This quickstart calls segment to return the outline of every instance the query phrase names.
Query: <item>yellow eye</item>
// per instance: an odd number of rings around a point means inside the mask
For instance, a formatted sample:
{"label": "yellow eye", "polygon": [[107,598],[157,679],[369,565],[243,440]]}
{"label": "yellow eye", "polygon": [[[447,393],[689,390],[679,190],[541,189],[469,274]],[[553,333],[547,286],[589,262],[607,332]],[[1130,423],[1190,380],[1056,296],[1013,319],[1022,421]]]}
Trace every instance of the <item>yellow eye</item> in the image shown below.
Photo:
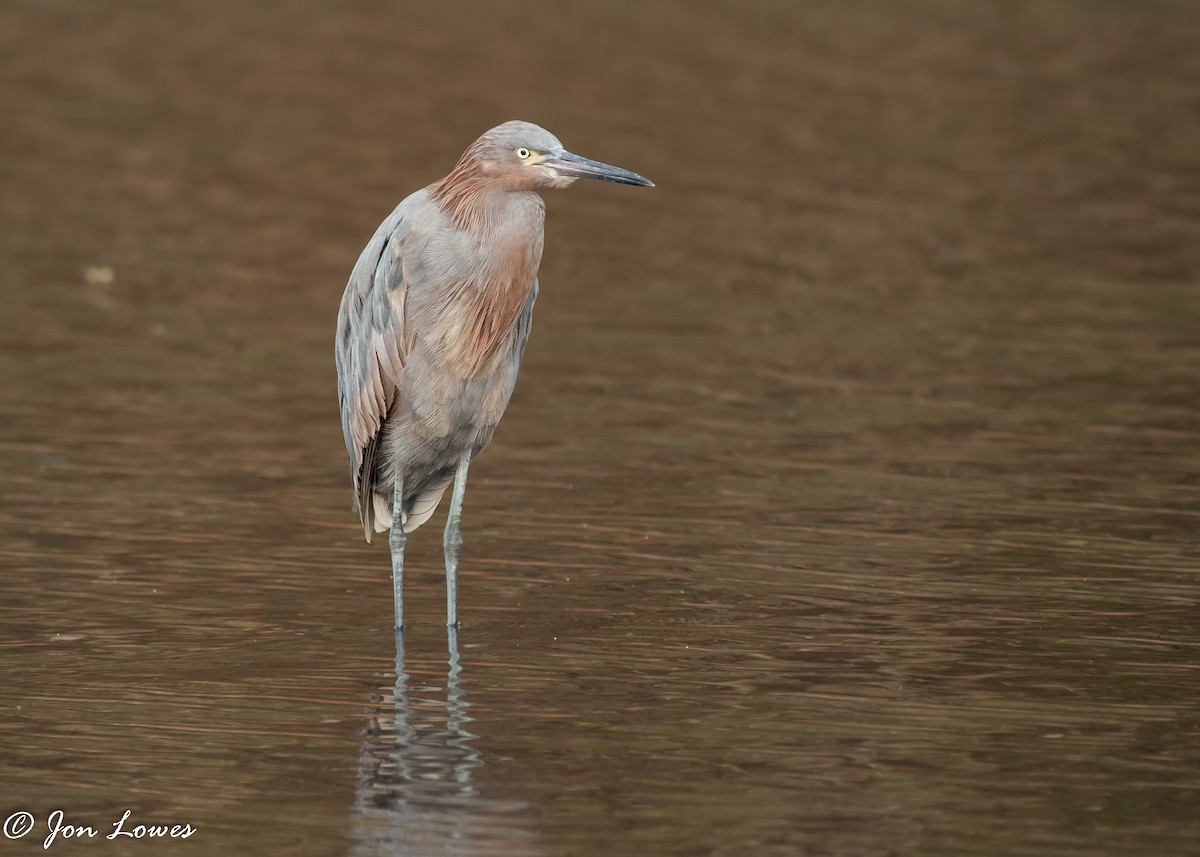
{"label": "yellow eye", "polygon": [[516,150],[517,157],[522,160],[528,159],[532,154],[530,150],[526,148],[522,147]]}

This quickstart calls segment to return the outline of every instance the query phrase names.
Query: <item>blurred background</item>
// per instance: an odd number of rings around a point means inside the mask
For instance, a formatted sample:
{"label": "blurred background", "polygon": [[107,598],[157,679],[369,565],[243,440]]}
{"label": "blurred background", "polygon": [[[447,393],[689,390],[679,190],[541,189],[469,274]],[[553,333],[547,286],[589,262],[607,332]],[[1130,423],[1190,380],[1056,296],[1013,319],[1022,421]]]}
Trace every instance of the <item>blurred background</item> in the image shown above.
{"label": "blurred background", "polygon": [[[0,852],[40,852],[50,810],[107,832],[127,807],[135,821],[191,823],[199,832],[175,843],[56,841],[54,852],[330,854],[1059,855],[1195,854],[1200,753],[1196,698],[1200,488],[1200,15],[1191,0],[833,0],[720,2],[485,3],[6,0],[0,25],[0,814],[30,810],[40,826]],[[592,184],[549,194],[541,296],[518,390],[492,445],[474,466],[464,522],[461,634],[450,648],[442,625],[441,514],[410,540],[407,646],[395,659],[386,543],[362,544],[340,432],[331,342],[339,298],[358,251],[400,198],[446,173],[478,133],[513,117],[543,124],[575,152],[640,171],[659,185],[649,192]]]}

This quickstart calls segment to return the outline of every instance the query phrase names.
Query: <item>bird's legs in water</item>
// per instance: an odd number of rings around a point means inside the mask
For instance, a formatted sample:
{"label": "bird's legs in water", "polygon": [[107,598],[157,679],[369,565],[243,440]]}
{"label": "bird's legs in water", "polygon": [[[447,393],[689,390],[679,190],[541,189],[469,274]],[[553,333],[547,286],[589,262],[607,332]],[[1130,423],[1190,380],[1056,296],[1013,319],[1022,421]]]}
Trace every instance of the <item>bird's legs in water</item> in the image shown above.
{"label": "bird's legs in water", "polygon": [[458,463],[444,537],[444,547],[447,583],[447,624],[452,628],[460,627],[457,615],[458,591],[458,564],[463,542],[461,534],[461,516],[470,458],[468,453],[462,457]]}
{"label": "bird's legs in water", "polygon": [[389,539],[391,554],[394,597],[394,628],[397,633],[403,630],[403,574],[404,556],[407,540],[403,523],[403,500],[402,477],[398,477],[394,486],[392,523]]}

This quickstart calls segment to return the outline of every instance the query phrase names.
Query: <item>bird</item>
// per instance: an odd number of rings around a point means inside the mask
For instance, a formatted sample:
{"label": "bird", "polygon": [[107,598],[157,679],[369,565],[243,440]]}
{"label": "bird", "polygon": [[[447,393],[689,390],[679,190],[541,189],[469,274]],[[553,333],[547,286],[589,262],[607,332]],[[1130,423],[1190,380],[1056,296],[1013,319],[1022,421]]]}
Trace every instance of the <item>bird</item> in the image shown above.
{"label": "bird", "polygon": [[448,175],[407,196],[379,226],[354,265],[340,303],[334,344],[342,428],[351,471],[354,504],[368,544],[373,534],[389,531],[396,634],[403,630],[403,572],[407,536],[431,517],[448,487],[453,486],[443,539],[447,593],[447,626],[458,629],[458,566],[462,548],[461,517],[470,462],[488,445],[510,399],[530,331],[544,241],[545,206],[539,190],[565,187],[582,178],[653,188],[653,182],[635,172],[570,153],[552,133],[531,122],[509,121],[485,132],[466,149]]}

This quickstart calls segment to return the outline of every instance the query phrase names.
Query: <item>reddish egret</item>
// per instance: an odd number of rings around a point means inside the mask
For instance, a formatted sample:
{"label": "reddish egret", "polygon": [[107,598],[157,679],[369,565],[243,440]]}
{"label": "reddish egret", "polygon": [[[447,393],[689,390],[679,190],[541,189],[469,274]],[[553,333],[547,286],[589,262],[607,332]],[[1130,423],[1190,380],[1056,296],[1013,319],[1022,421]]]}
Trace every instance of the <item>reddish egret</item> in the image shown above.
{"label": "reddish egret", "polygon": [[373,532],[390,531],[396,630],[403,629],[403,565],[407,536],[431,516],[448,486],[453,487],[444,538],[448,626],[457,627],[457,568],[462,545],[461,516],[469,463],[488,444],[510,398],[530,330],[543,242],[544,204],[538,189],[567,186],[580,177],[646,187],[654,184],[636,173],[569,153],[552,134],[531,123],[512,120],[485,133],[468,148],[447,176],[405,198],[378,228],[353,269],[340,305],[335,349],[343,430],[353,479],[354,502],[369,543]]}

